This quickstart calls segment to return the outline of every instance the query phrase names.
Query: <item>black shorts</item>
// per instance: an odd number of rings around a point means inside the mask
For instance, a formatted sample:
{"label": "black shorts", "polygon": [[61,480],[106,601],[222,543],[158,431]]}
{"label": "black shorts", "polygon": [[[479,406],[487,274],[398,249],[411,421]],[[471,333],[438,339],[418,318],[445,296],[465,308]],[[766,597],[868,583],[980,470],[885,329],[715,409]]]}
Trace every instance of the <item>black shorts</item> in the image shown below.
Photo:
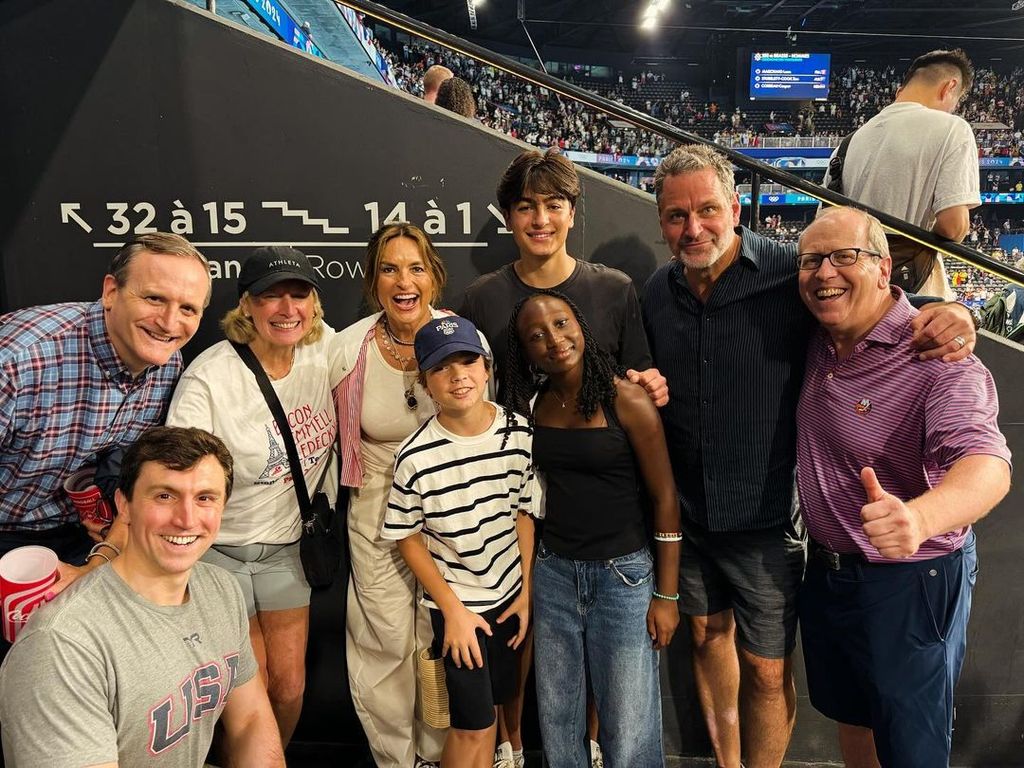
{"label": "black shorts", "polygon": [[[444,663],[451,727],[463,730],[485,730],[495,722],[494,707],[507,701],[515,695],[517,684],[517,668],[516,651],[507,645],[519,630],[518,616],[511,616],[499,625],[496,621],[516,596],[498,607],[479,614],[490,625],[492,634],[489,638],[480,628],[476,633],[484,666],[470,669],[465,665],[456,667],[449,654],[444,657]],[[434,637],[432,648],[435,657],[440,654],[443,645],[445,626],[443,612],[431,608],[430,614]]]}
{"label": "black shorts", "polygon": [[779,659],[792,653],[796,639],[797,615],[797,595],[803,575],[806,558],[805,533],[798,518],[795,522],[762,530],[730,532],[710,532],[684,519],[680,573],[680,612],[691,616],[709,616],[728,609],[732,609],[737,629],[737,640],[745,649],[762,658]]}

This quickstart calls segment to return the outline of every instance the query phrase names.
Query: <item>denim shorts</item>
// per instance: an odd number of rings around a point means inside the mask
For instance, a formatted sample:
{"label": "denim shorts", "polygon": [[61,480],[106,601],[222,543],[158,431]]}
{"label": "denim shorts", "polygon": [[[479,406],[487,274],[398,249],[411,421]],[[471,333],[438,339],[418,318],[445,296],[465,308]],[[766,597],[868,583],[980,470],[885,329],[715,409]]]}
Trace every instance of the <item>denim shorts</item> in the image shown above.
{"label": "denim shorts", "polygon": [[972,532],[961,549],[943,556],[912,563],[853,564],[833,571],[812,558],[800,596],[800,626],[810,700],[815,709],[839,723],[872,728],[880,762],[891,768],[930,768],[948,765],[953,713],[953,691],[961,670],[966,648],[966,633],[977,570],[976,542]]}

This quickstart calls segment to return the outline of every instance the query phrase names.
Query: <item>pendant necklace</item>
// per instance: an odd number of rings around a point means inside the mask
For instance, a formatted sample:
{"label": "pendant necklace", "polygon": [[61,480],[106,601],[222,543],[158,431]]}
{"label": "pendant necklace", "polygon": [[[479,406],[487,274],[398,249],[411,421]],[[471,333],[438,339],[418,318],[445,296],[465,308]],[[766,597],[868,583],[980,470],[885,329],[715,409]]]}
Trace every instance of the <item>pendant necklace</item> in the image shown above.
{"label": "pendant necklace", "polygon": [[[550,393],[560,402],[562,410],[567,407],[568,401],[564,400],[554,389],[549,389]],[[575,401],[576,397],[574,396],[570,401]]]}
{"label": "pendant necklace", "polygon": [[[382,326],[384,333],[379,334],[383,345],[396,362],[398,362],[403,375],[408,372],[405,367],[416,359],[413,356],[406,357],[399,354],[393,345],[390,338],[391,335],[387,325],[386,315]],[[411,411],[417,410],[419,404],[415,394],[415,385],[416,381],[415,374],[412,383],[405,389],[403,394],[407,408]],[[396,339],[396,342],[403,343]]]}

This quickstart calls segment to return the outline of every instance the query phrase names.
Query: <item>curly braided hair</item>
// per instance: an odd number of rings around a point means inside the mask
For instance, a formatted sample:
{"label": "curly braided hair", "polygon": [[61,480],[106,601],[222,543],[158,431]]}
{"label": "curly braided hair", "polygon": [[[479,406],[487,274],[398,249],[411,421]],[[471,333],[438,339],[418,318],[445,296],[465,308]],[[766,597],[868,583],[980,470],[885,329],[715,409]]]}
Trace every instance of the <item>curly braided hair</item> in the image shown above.
{"label": "curly braided hair", "polygon": [[557,291],[546,289],[538,289],[530,296],[519,301],[512,312],[507,329],[507,349],[505,383],[502,394],[504,404],[528,418],[532,426],[533,418],[529,403],[534,394],[545,391],[548,385],[547,379],[539,377],[529,362],[518,334],[518,319],[522,309],[527,303],[538,296],[549,296],[563,302],[569,307],[581,329],[584,341],[582,383],[576,398],[576,411],[589,421],[596,413],[599,406],[613,407],[616,391],[614,380],[616,376],[624,377],[625,371],[610,354],[598,345],[583,314],[569,297]]}

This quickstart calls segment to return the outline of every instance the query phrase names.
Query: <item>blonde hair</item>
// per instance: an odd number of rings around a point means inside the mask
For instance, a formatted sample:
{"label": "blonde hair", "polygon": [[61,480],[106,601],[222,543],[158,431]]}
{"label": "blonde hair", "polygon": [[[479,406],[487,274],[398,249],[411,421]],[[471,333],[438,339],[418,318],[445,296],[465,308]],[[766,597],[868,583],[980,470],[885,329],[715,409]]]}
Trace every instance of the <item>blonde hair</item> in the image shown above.
{"label": "blonde hair", "polygon": [[[258,337],[258,333],[250,315],[244,310],[244,304],[253,299],[247,291],[240,297],[238,305],[227,312],[220,321],[220,325],[228,340],[241,344],[248,344]],[[323,334],[323,321],[324,313],[318,292],[313,288],[313,312],[309,329],[297,344],[304,345],[313,344],[321,339]]]}

